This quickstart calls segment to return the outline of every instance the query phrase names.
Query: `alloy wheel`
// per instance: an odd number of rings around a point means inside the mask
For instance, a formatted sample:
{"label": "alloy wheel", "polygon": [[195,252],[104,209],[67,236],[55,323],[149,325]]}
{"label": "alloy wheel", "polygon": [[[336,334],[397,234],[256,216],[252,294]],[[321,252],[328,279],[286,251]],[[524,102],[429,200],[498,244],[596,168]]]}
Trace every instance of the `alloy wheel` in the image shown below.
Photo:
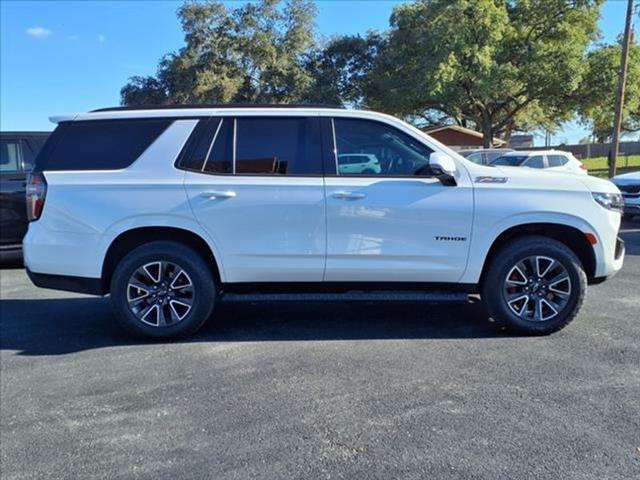
{"label": "alloy wheel", "polygon": [[548,256],[528,256],[517,262],[509,271],[506,276],[503,287],[503,297],[509,308],[516,316],[528,321],[548,321],[560,314],[566,307],[571,297],[571,281],[567,270],[563,264],[557,260]]}
{"label": "alloy wheel", "polygon": [[193,282],[184,269],[175,263],[167,261],[154,261],[146,264],[135,270],[129,279],[126,290],[127,300],[130,311],[143,323],[156,327],[163,327],[172,326],[182,321],[192,309],[195,298]]}

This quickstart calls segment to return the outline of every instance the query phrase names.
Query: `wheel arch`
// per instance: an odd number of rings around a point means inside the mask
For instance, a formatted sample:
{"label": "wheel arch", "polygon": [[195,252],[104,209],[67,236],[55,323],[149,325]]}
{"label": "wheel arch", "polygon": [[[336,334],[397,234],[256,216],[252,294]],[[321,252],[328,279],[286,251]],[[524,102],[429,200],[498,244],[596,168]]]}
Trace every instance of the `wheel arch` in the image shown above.
{"label": "wheel arch", "polygon": [[514,239],[534,235],[544,236],[559,241],[573,251],[580,261],[584,269],[588,279],[593,279],[596,271],[596,254],[592,246],[587,239],[584,233],[575,227],[564,224],[539,222],[537,223],[528,223],[512,226],[501,232],[494,240],[485,258],[480,278],[479,286],[483,284],[487,269],[491,261],[500,249]]}
{"label": "wheel arch", "polygon": [[101,275],[103,292],[108,292],[112,276],[118,264],[131,250],[151,241],[165,240],[182,243],[190,247],[202,256],[209,266],[217,285],[221,285],[220,266],[211,248],[204,238],[190,230],[175,227],[153,226],[146,226],[129,229],[119,234],[110,244],[104,257]]}

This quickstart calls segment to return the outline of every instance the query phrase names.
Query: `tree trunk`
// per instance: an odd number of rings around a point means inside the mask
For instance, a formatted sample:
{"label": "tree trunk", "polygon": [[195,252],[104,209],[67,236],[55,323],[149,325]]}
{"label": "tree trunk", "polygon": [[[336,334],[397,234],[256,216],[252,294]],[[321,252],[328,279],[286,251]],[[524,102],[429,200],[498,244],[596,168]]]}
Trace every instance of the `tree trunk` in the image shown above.
{"label": "tree trunk", "polygon": [[482,121],[483,139],[483,148],[491,148],[493,141],[493,130],[491,120],[485,116]]}
{"label": "tree trunk", "polygon": [[611,147],[609,155],[609,177],[616,176],[616,168],[621,130],[624,105],[629,45],[630,44],[632,28],[631,28],[633,9],[633,0],[628,0],[627,10],[621,57],[621,66],[618,81],[618,87],[616,97],[614,119],[614,124]]}

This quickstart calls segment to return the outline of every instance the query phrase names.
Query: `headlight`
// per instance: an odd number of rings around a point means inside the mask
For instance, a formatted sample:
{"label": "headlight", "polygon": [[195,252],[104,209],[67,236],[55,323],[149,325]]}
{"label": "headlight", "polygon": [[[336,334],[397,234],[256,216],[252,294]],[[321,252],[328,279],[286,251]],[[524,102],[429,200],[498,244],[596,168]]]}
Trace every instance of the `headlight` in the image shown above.
{"label": "headlight", "polygon": [[597,192],[592,194],[595,201],[605,208],[612,210],[618,211],[622,211],[624,203],[622,195],[618,193],[603,193]]}

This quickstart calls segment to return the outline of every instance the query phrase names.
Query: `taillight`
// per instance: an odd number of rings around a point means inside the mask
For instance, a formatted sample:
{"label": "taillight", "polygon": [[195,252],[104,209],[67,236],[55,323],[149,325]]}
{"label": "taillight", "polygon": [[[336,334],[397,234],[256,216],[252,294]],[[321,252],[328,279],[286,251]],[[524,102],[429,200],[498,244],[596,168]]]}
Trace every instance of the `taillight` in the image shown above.
{"label": "taillight", "polygon": [[27,214],[29,221],[34,221],[39,219],[43,211],[47,189],[47,183],[43,173],[39,172],[33,172],[28,175],[26,190],[26,196]]}
{"label": "taillight", "polygon": [[584,163],[580,162],[579,163],[580,168],[586,171],[589,169],[587,167]]}

